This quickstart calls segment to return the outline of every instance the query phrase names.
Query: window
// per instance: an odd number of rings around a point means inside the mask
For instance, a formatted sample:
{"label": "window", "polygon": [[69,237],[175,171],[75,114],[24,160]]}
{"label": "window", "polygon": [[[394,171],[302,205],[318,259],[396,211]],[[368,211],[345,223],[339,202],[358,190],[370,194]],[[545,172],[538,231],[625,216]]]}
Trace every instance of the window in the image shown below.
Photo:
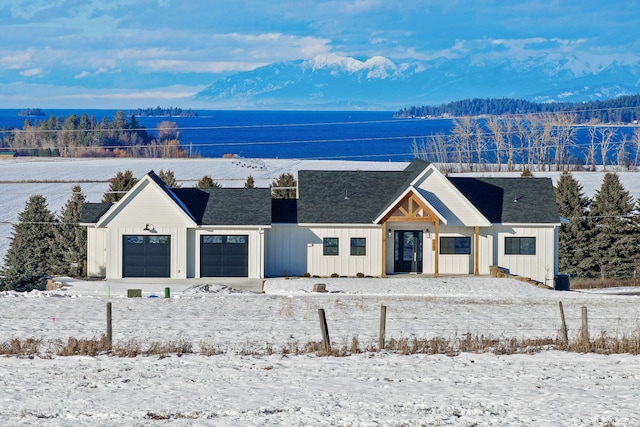
{"label": "window", "polygon": [[339,254],[338,247],[339,243],[339,239],[337,238],[323,238],[323,255],[328,256],[336,256]]}
{"label": "window", "polygon": [[505,255],[536,255],[536,237],[505,237]]}
{"label": "window", "polygon": [[467,255],[471,253],[471,237],[440,237],[440,254]]}
{"label": "window", "polygon": [[366,238],[351,238],[350,244],[351,252],[351,256],[365,256],[366,254]]}

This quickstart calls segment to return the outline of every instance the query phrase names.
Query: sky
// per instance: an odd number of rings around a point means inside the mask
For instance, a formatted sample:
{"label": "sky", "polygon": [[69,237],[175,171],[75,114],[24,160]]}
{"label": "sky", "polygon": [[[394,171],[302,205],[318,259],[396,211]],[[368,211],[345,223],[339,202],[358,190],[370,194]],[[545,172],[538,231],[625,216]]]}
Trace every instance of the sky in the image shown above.
{"label": "sky", "polygon": [[231,1],[209,0],[0,0],[0,108],[76,108],[128,108],[162,106],[196,107],[190,97],[221,77],[281,61],[304,60],[327,54],[364,60],[380,55],[395,60],[423,60],[455,58],[471,55],[478,61],[490,61],[498,57],[524,58],[543,51],[582,58],[597,68],[612,63],[635,63],[640,58],[640,40],[636,37],[640,22],[640,1],[625,1],[623,7],[612,7],[611,3],[591,0],[515,0],[406,0],[397,2],[378,0],[243,0]]}

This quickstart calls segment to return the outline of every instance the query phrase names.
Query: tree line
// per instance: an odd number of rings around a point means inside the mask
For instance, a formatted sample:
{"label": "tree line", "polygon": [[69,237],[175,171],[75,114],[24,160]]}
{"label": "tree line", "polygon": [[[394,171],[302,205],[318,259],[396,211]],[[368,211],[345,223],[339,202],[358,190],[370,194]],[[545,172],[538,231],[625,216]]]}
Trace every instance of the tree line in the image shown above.
{"label": "tree line", "polygon": [[3,132],[0,142],[0,148],[13,150],[20,155],[39,156],[90,157],[187,157],[187,152],[180,147],[180,133],[176,122],[165,121],[159,124],[157,138],[149,133],[138,121],[135,115],[128,116],[122,111],[117,111],[112,121],[105,117],[100,120],[85,113],[79,115],[73,114],[65,117],[51,116],[45,120],[32,123],[29,119],[24,120],[23,129],[13,129],[8,132]]}
{"label": "tree line", "polygon": [[510,115],[556,113],[570,113],[575,115],[577,123],[598,123],[625,124],[640,120],[640,95],[630,95],[608,100],[585,102],[554,102],[540,103],[519,99],[505,98],[467,99],[455,101],[437,106],[413,106],[402,109],[395,113],[395,117],[407,118],[412,117],[453,117],[491,115]]}
{"label": "tree line", "polygon": [[[10,245],[4,259],[4,264],[0,272],[0,290],[30,291],[36,289],[42,289],[45,278],[52,276],[67,276],[84,277],[86,273],[86,229],[79,224],[85,197],[80,186],[73,186],[71,197],[57,216],[48,207],[46,199],[43,195],[32,195],[27,202],[23,211],[19,214],[18,221],[13,227]],[[105,203],[114,203],[121,199],[139,181],[130,170],[120,171],[110,180],[109,187],[101,200]],[[283,173],[271,183],[272,198],[295,198],[295,191],[290,188],[296,186],[295,178],[289,173]],[[173,188],[180,187],[173,171],[161,169],[157,175],[168,186]],[[222,188],[220,184],[206,174],[196,183],[195,188]],[[249,174],[244,184],[244,188],[255,188],[255,179]]]}
{"label": "tree line", "polygon": [[585,127],[578,126],[576,113],[557,112],[540,114],[490,116],[483,118],[464,116],[453,119],[451,131],[447,134],[440,133],[413,141],[412,148],[414,157],[441,164],[445,172],[484,170],[512,171],[525,169],[542,171],[563,170],[593,170],[615,166],[620,170],[638,166],[640,161],[640,127],[591,126]]}

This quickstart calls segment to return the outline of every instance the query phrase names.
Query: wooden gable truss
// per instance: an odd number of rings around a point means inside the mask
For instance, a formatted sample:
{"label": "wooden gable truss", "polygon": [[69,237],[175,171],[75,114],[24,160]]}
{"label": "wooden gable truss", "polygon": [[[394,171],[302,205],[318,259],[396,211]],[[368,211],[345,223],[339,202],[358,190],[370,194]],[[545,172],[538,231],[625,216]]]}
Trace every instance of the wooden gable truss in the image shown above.
{"label": "wooden gable truss", "polygon": [[[386,277],[386,245],[388,224],[395,222],[413,222],[434,223],[435,235],[432,249],[435,253],[435,258],[434,273],[435,277],[439,277],[439,229],[440,219],[413,191],[409,191],[382,219],[382,264],[381,277]],[[475,269],[474,274],[479,276],[479,227],[474,227],[475,247]]]}

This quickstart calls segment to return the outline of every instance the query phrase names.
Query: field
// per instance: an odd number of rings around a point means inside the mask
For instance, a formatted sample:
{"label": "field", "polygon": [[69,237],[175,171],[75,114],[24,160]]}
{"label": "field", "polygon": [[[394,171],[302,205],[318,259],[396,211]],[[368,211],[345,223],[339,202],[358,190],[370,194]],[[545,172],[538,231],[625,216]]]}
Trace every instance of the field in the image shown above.
{"label": "field", "polygon": [[[637,403],[640,389],[640,356],[629,354],[602,354],[559,351],[555,346],[544,344],[558,339],[561,323],[558,303],[562,301],[570,340],[575,341],[580,333],[582,308],[587,307],[590,338],[595,342],[626,339],[639,346],[640,318],[637,289],[555,292],[508,279],[462,277],[429,279],[413,276],[382,279],[268,279],[263,294],[237,292],[220,282],[193,281],[145,282],[66,281],[62,289],[50,292],[0,293],[0,345],[7,354],[15,343],[37,342],[37,350],[20,355],[0,356],[1,416],[4,425],[78,426],[145,425],[294,425],[395,426],[430,425],[480,426],[499,425],[530,426],[565,425],[588,426],[640,425]],[[14,159],[0,161],[0,192],[3,196],[0,217],[0,256],[6,252],[12,227],[30,194],[44,194],[52,211],[61,210],[74,184],[80,182],[89,202],[99,202],[110,178],[119,170],[131,169],[138,178],[150,170],[172,169],[183,186],[189,186],[206,174],[228,186],[241,186],[250,173],[258,186],[268,186],[280,173],[305,169],[402,169],[405,164],[285,160],[215,159],[181,160],[141,159]],[[112,303],[113,349],[128,350],[136,357],[122,357],[102,350],[94,356],[60,356],[72,338],[94,342],[106,333],[106,303]],[[325,356],[317,352],[321,338],[318,311],[324,308],[333,349],[339,356]],[[444,354],[401,354],[414,343],[445,343]],[[575,174],[590,197],[599,188],[603,173]],[[386,350],[377,350],[381,305],[387,306]],[[637,198],[640,194],[636,173],[620,173],[622,183]],[[477,338],[487,343],[479,354],[461,345]],[[309,292],[318,280],[327,284],[328,294]],[[142,289],[144,298],[125,298],[127,289]],[[556,179],[559,173],[534,173]],[[172,298],[163,298],[168,285]]]}
{"label": "field", "polygon": [[[591,426],[638,425],[640,420],[637,409],[640,357],[627,354],[607,355],[558,351],[548,347],[519,350],[521,354],[460,352],[453,355],[400,354],[390,350],[377,351],[381,304],[387,307],[386,343],[403,338],[425,340],[440,337],[453,344],[469,336],[527,339],[557,337],[560,329],[559,300],[563,303],[570,339],[578,337],[583,306],[588,308],[591,339],[601,336],[639,338],[640,308],[637,296],[615,295],[616,289],[596,292],[555,292],[512,280],[483,277],[430,279],[412,276],[383,279],[322,279],[329,293],[309,292],[319,279],[268,279],[264,294],[237,292],[217,282],[170,283],[171,298],[164,298],[165,282],[67,282],[60,291],[0,294],[1,342],[32,337],[41,340],[39,355],[0,358],[0,383],[4,392],[0,416],[6,425],[473,425],[578,425]],[[60,356],[55,353],[69,338],[99,338],[106,330],[106,303],[112,303],[114,347],[140,349],[136,358],[101,353],[96,356]],[[338,357],[303,351],[304,345],[321,341],[318,308],[324,308],[333,349],[343,350]],[[125,298],[127,288],[142,288],[144,298]],[[183,352],[155,351],[161,344],[178,346]]]}

